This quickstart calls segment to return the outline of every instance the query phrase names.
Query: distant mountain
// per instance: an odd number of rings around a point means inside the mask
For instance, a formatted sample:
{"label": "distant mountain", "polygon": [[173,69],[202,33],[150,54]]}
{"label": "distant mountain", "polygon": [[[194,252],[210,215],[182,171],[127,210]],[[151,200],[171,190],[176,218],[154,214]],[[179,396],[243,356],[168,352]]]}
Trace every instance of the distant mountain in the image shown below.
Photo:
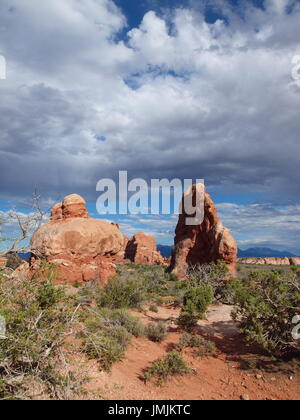
{"label": "distant mountain", "polygon": [[164,258],[169,258],[171,256],[173,248],[173,246],[163,245],[157,245],[157,248],[158,250]]}
{"label": "distant mountain", "polygon": [[[243,250],[239,249],[238,252],[238,257],[241,258],[262,258],[275,257],[282,258],[286,257],[290,258],[295,257],[297,256],[288,251],[280,251],[271,249],[271,248],[256,247],[254,248],[250,248],[246,250]],[[172,255],[173,246],[165,245],[157,245],[158,250],[164,258],[168,258]]]}
{"label": "distant mountain", "polygon": [[250,257],[257,258],[261,258],[276,257],[280,258],[291,257],[295,257],[295,255],[287,251],[279,251],[268,248],[262,248],[256,247],[258,248],[250,248],[244,251],[239,249],[238,252],[238,257],[241,258],[252,258]]}

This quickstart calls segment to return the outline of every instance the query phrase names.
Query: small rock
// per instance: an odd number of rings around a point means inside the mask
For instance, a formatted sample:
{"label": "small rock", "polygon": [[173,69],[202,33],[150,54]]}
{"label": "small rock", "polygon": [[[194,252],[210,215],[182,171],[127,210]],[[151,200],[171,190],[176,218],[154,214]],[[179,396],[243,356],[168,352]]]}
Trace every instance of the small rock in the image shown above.
{"label": "small rock", "polygon": [[277,381],[276,380],[276,379],[277,378],[273,377],[269,379],[273,382]]}
{"label": "small rock", "polygon": [[256,376],[256,380],[257,378],[258,380],[262,379],[262,375],[257,374]]}
{"label": "small rock", "polygon": [[289,379],[291,382],[293,380],[293,376],[290,376]]}
{"label": "small rock", "polygon": [[250,399],[249,395],[244,394],[240,396],[240,399],[243,401],[250,401]]}

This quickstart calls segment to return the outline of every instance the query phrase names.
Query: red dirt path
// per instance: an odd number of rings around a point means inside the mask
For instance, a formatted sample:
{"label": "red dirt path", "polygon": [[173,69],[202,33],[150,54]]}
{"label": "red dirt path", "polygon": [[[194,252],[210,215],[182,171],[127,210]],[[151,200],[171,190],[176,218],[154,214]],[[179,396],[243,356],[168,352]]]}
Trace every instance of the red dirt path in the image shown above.
{"label": "red dirt path", "polygon": [[[164,356],[166,352],[174,348],[182,333],[178,332],[174,321],[178,316],[179,310],[171,306],[159,308],[158,314],[149,312],[145,315],[139,313],[135,313],[146,323],[150,321],[155,322],[162,320],[168,323],[170,332],[166,340],[161,344],[154,343],[144,338],[134,339],[123,361],[114,365],[110,373],[99,372],[96,363],[87,361],[91,380],[88,386],[89,398],[115,400],[238,400],[242,399],[259,400],[289,400],[300,399],[300,369],[299,362],[293,362],[277,364],[268,358],[258,353],[242,341],[236,326],[230,318],[230,308],[222,305],[213,307],[209,310],[207,320],[199,322],[198,333],[214,341],[217,347],[216,355],[202,358],[194,357],[190,350],[184,351],[184,357],[192,369],[192,373],[182,377],[175,377],[168,380],[162,387],[158,387],[154,384],[145,384],[140,378],[143,371],[153,361]],[[259,361],[261,365],[260,369],[246,370],[242,368],[249,360],[253,362]]]}

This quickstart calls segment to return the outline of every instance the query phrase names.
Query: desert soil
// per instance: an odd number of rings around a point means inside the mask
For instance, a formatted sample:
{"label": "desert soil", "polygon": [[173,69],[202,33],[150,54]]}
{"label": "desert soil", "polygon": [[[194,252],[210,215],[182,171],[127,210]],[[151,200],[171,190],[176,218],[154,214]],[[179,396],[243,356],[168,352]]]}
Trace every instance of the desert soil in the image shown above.
{"label": "desert soil", "polygon": [[217,349],[216,353],[212,356],[200,358],[194,356],[190,350],[184,351],[184,357],[191,367],[191,373],[182,377],[174,377],[170,379],[161,387],[157,387],[155,383],[145,384],[140,378],[143,371],[154,361],[165,355],[167,351],[174,349],[182,333],[178,331],[175,322],[180,310],[171,305],[160,307],[158,313],[148,312],[144,314],[136,312],[135,315],[141,318],[143,323],[164,321],[168,324],[169,332],[167,339],[160,344],[154,343],[145,338],[134,339],[123,361],[114,365],[110,373],[100,372],[95,362],[84,362],[84,367],[91,379],[87,386],[87,398],[92,399],[121,400],[265,400],[291,400],[300,399],[300,362],[293,361],[277,363],[244,342],[239,334],[237,326],[231,319],[231,307],[223,305],[212,306],[207,313],[207,320],[199,322],[197,333],[215,342]]}

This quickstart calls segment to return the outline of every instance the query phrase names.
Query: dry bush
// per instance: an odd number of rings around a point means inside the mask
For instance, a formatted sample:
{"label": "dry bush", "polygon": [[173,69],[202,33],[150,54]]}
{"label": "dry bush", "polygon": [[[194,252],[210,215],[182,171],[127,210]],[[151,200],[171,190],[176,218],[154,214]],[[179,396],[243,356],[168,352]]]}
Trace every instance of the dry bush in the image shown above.
{"label": "dry bush", "polygon": [[152,363],[152,364],[144,373],[143,379],[148,383],[152,378],[156,378],[156,385],[161,386],[169,377],[174,376],[182,376],[190,372],[188,365],[182,357],[181,353],[174,350],[166,354],[163,358],[156,361]]}
{"label": "dry bush", "polygon": [[45,276],[45,281],[39,283],[33,280],[6,277],[2,272],[0,279],[0,315],[6,320],[6,339],[0,340],[0,399],[29,399],[32,391],[37,388],[45,398],[70,399],[75,392],[79,391],[80,384],[73,379],[71,371],[66,364],[66,358],[64,354],[64,346],[66,338],[73,334],[75,326],[78,322],[77,310],[66,296],[63,288],[54,286],[52,282]]}

